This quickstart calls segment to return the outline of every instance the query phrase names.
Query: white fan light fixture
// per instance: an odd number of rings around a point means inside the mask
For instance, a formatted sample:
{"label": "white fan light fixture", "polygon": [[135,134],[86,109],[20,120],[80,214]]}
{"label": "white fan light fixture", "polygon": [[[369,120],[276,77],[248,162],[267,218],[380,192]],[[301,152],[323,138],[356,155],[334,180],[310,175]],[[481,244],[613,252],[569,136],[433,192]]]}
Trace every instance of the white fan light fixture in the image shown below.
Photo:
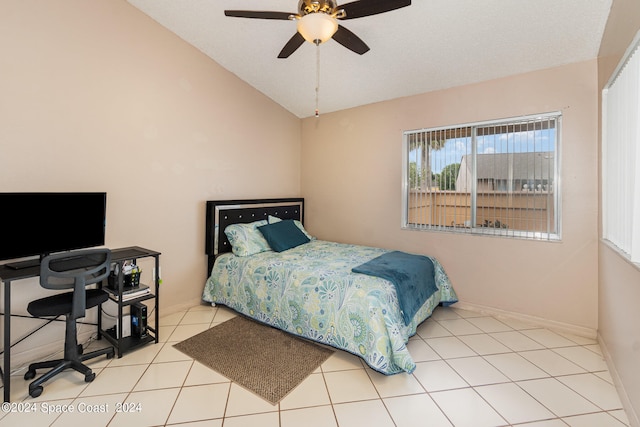
{"label": "white fan light fixture", "polygon": [[323,13],[312,13],[302,16],[297,22],[297,30],[304,38],[307,41],[314,44],[321,44],[332,38],[338,29],[338,23],[336,19],[330,15]]}

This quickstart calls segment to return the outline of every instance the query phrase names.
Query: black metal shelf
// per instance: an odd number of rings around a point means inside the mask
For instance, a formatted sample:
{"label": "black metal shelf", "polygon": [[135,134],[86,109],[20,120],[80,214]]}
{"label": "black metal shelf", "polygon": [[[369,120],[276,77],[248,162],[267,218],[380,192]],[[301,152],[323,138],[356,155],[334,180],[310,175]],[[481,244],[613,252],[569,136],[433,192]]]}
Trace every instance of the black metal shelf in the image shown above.
{"label": "black metal shelf", "polygon": [[143,338],[131,336],[125,337],[118,339],[116,333],[116,326],[113,327],[102,331],[104,337],[114,345],[118,347],[119,352],[124,353],[143,345],[154,342],[157,342],[156,331],[154,328],[148,328],[149,333]]}
{"label": "black metal shelf", "polygon": [[[141,346],[152,342],[159,343],[158,331],[159,319],[159,290],[160,280],[159,273],[160,269],[159,260],[160,252],[155,251],[135,246],[125,248],[115,249],[111,251],[111,260],[113,264],[120,264],[119,272],[116,282],[117,284],[116,289],[111,289],[103,283],[103,289],[109,293],[109,299],[117,305],[118,312],[116,325],[106,330],[102,328],[102,310],[98,319],[98,325],[99,335],[104,337],[115,346],[119,358],[126,352]],[[122,264],[126,261],[132,261],[135,263],[137,259],[151,257],[155,258],[155,279],[153,284],[149,285],[150,293],[122,301],[122,296],[124,292],[124,277],[122,271]],[[147,334],[143,337],[138,337],[132,336],[122,337],[123,333],[123,309],[136,303],[153,300],[154,326],[147,326]]]}
{"label": "black metal shelf", "polygon": [[[137,302],[140,302],[154,298],[157,296],[150,291],[149,289],[149,293],[143,294],[139,296],[132,298],[128,298],[130,299],[125,298],[121,301],[123,306],[131,305]],[[119,303],[120,299],[118,296],[117,291],[107,288],[105,289],[109,295],[109,299],[115,303]]]}

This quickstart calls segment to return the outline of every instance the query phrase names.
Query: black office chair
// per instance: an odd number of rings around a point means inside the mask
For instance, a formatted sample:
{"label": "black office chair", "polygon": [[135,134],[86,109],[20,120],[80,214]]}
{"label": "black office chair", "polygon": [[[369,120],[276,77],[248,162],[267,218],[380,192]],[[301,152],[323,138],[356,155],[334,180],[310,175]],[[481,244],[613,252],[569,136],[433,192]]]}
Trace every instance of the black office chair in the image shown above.
{"label": "black office chair", "polygon": [[88,249],[50,255],[43,258],[41,263],[40,282],[42,287],[55,290],[72,289],[74,291],[62,293],[32,301],[28,305],[27,310],[32,316],[39,317],[66,315],[66,329],[64,353],[64,359],[32,363],[23,378],[29,380],[35,377],[37,369],[54,368],[29,384],[29,395],[37,398],[43,391],[42,384],[66,369],[71,368],[85,375],[85,383],[95,380],[95,373],[81,362],[105,354],[109,359],[115,355],[113,347],[98,350],[83,355],[82,345],[78,345],[76,320],[85,316],[85,310],[103,304],[108,298],[108,294],[101,289],[86,289],[86,286],[100,282],[110,274],[111,253],[109,249]]}

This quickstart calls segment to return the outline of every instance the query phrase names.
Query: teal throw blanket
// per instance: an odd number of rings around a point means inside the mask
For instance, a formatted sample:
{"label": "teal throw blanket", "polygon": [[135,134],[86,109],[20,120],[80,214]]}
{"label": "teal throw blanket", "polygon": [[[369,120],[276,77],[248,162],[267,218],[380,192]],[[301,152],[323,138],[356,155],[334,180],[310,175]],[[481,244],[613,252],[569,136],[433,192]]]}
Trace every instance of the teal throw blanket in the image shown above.
{"label": "teal throw blanket", "polygon": [[409,324],[418,310],[430,296],[438,290],[434,277],[434,268],[431,259],[425,256],[396,251],[386,253],[352,269],[353,273],[360,273],[385,279],[394,284],[405,324]]}

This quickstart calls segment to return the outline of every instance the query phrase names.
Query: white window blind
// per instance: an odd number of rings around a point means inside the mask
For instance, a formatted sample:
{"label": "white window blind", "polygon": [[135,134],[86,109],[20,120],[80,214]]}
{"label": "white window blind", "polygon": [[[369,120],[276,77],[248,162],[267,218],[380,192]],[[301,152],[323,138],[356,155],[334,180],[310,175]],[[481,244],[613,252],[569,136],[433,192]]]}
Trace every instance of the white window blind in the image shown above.
{"label": "white window blind", "polygon": [[640,96],[640,34],[639,32],[603,91],[602,127],[602,221],[603,237],[617,247],[635,263],[640,263],[640,169]]}
{"label": "white window blind", "polygon": [[561,113],[549,113],[540,115],[453,127],[408,131],[404,133],[404,176],[405,188],[403,202],[404,228],[495,235],[507,237],[552,240],[560,239],[558,151]]}

